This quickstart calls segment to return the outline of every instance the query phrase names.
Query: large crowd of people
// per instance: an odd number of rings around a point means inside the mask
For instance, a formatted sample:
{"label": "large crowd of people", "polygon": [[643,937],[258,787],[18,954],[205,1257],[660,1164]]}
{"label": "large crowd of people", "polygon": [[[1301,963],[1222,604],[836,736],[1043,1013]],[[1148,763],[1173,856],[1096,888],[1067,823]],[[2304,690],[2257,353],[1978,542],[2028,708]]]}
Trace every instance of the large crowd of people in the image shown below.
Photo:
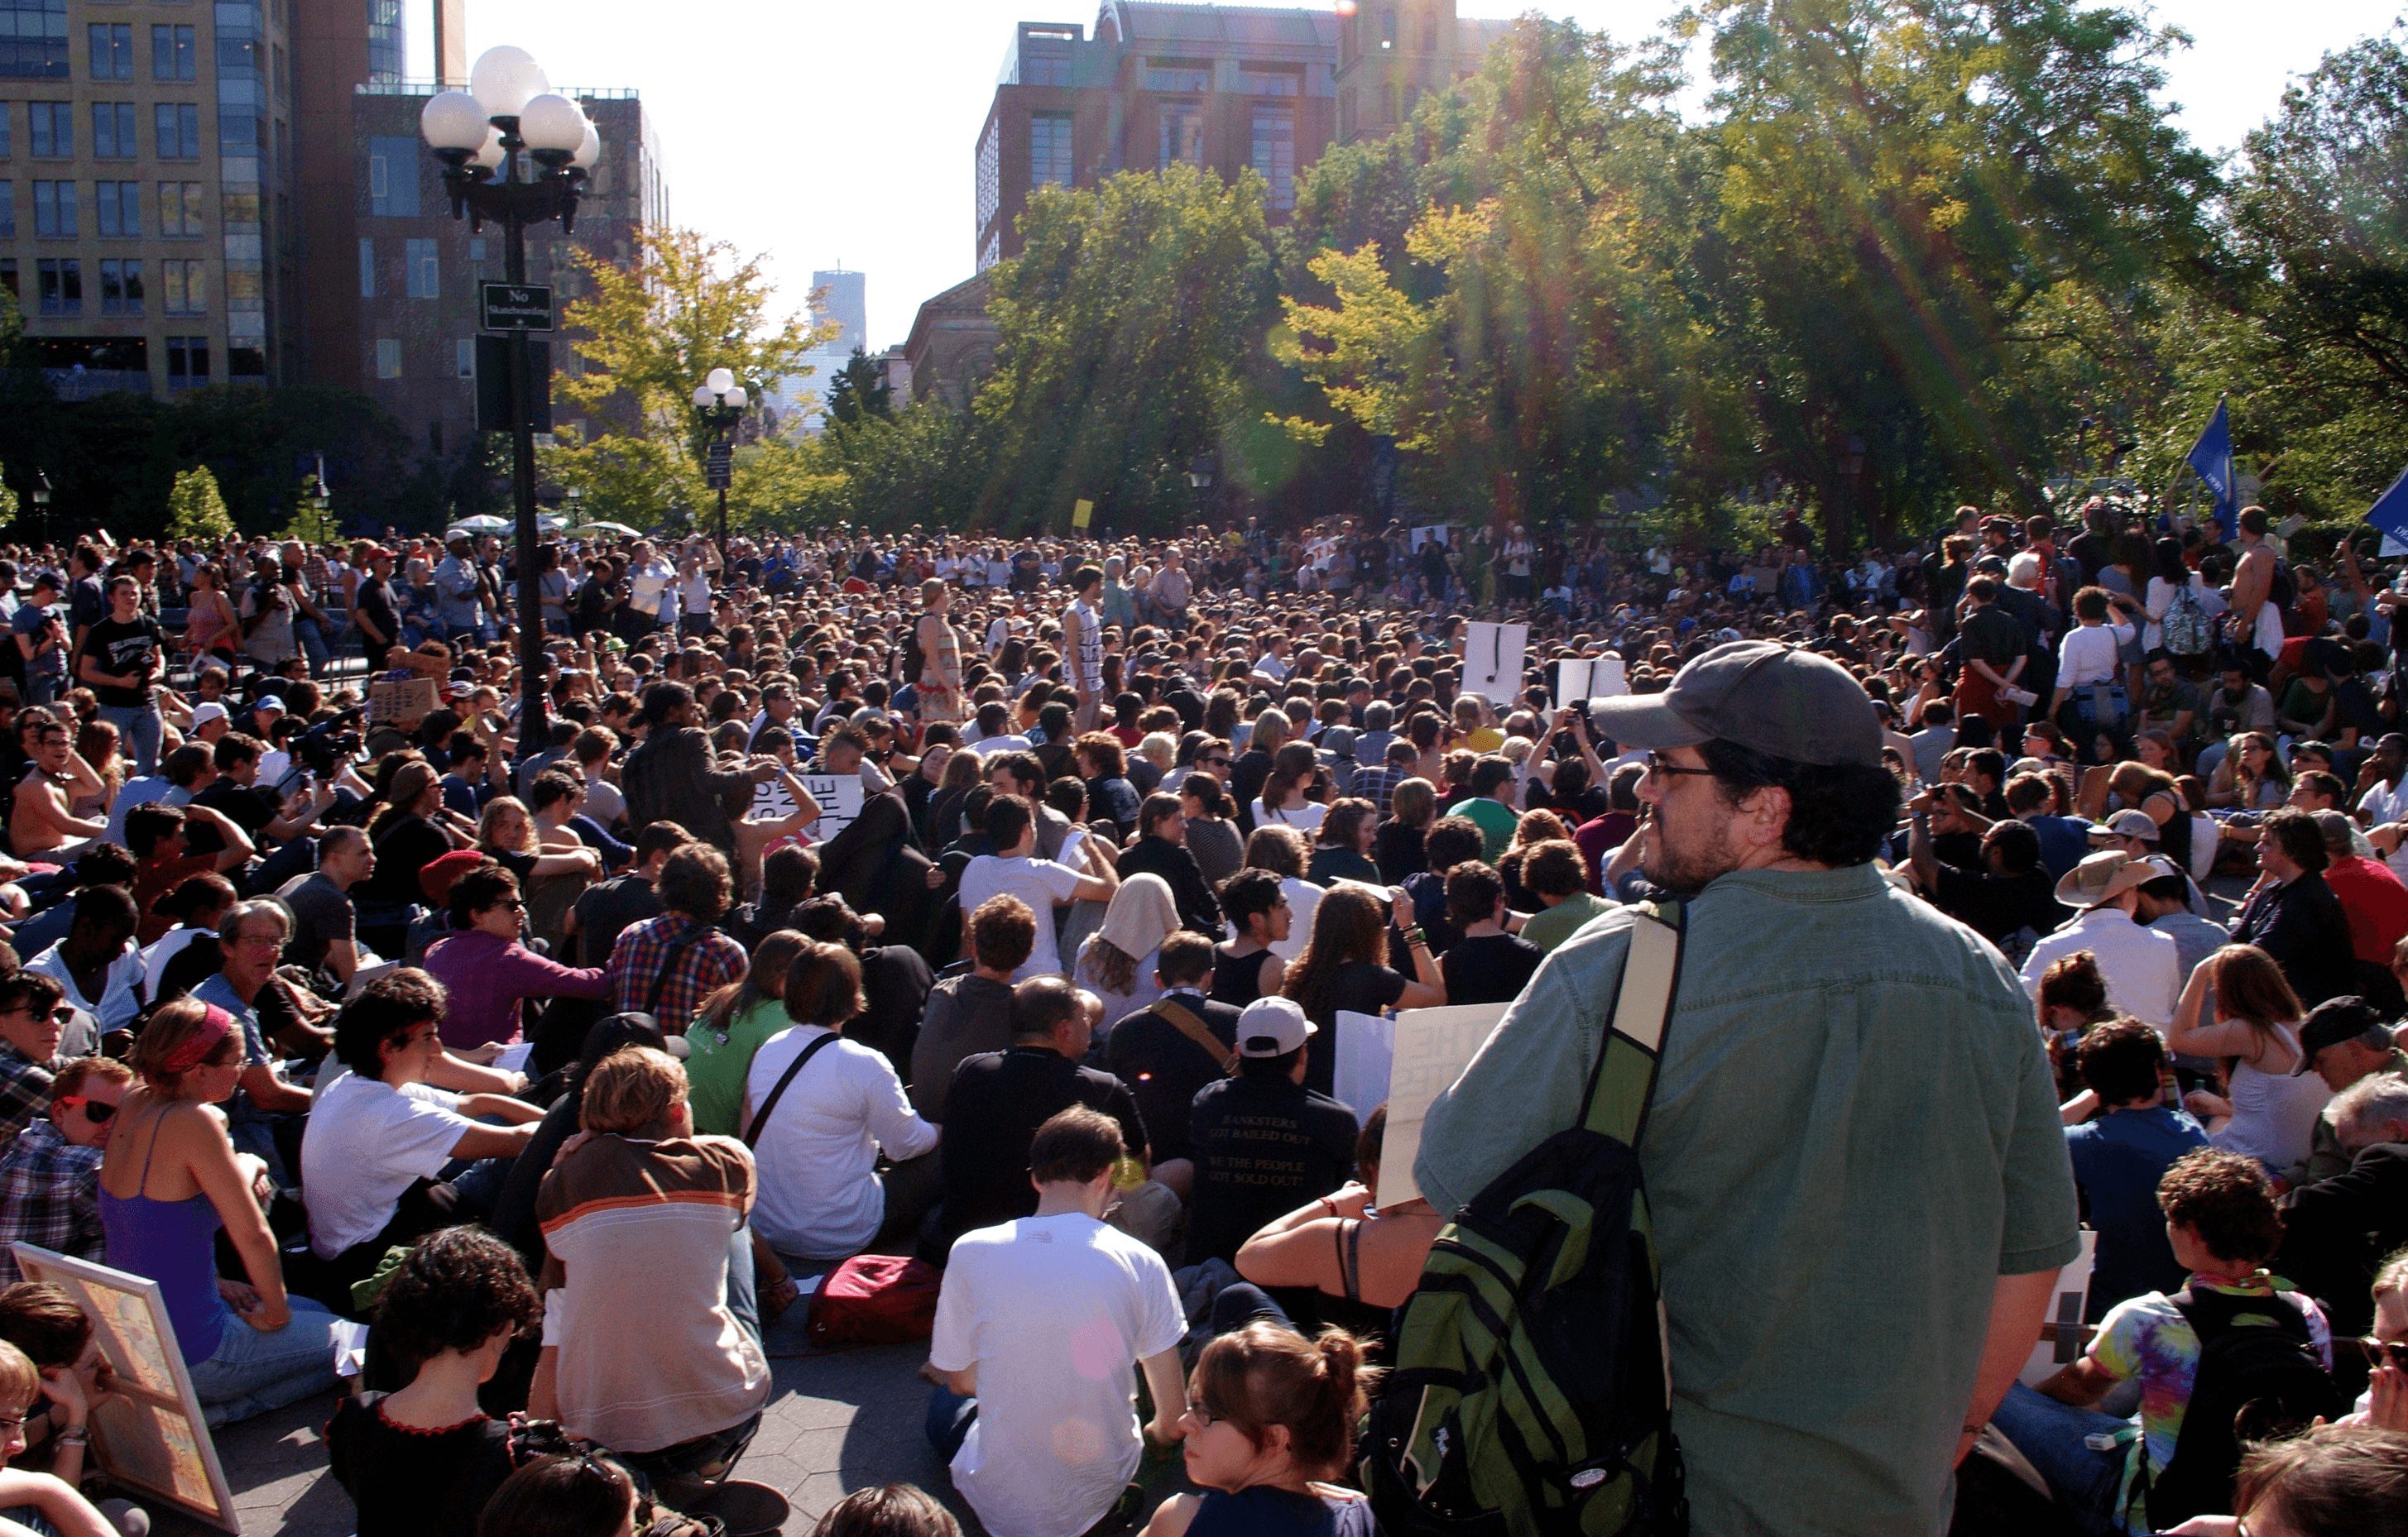
{"label": "large crowd of people", "polygon": [[[1031,541],[932,532],[555,542],[538,550],[544,714],[526,719],[511,554],[490,537],[0,548],[0,753],[15,789],[0,805],[0,1235],[154,1279],[211,1427],[333,1390],[347,1319],[371,1326],[325,1444],[364,1534],[635,1530],[724,1502],[774,1394],[767,1331],[860,1256],[894,1256],[935,1290],[927,1427],[962,1503],[994,1537],[1370,1532],[1355,1435],[1440,1231],[1591,1103],[1637,923],[1677,904],[1682,954],[1635,1139],[1659,1273],[1683,1519],[1697,1532],[1968,1532],[1969,1459],[2024,1480],[2069,1532],[2408,1532],[2408,736],[2392,619],[2408,588],[2366,545],[2295,561],[2257,507],[2196,526],[2095,502],[2066,521],[1961,513],[1917,546],[1828,556],[1796,518],[1759,550],[1627,549],[1543,531],[1267,526]],[[109,1384],[50,1287],[0,1290],[0,1421],[32,1413],[50,1475],[0,1472],[0,1501],[64,1531],[131,1530],[139,1515],[79,1495],[86,1414]],[[1478,1003],[1504,1008],[1478,1054],[1418,1120],[1409,1201],[1378,1202],[1386,1106],[1340,1083],[1340,1017]],[[907,1487],[856,1494],[822,1530],[953,1537],[943,1505]],[[1138,1480],[1147,1444],[1182,1446],[1187,1491],[1148,1512]]]}

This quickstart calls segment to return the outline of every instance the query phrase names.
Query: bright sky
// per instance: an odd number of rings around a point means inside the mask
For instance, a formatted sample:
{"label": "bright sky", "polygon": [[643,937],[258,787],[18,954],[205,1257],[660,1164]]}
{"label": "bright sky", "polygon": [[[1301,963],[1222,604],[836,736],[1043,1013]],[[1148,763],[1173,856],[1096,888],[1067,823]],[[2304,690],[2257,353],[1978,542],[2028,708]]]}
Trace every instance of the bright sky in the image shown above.
{"label": "bright sky", "polygon": [[[638,87],[663,146],[672,219],[767,257],[782,299],[801,305],[813,270],[843,266],[865,272],[873,348],[903,341],[920,302],[973,273],[973,150],[1015,21],[1094,21],[1093,0],[927,0],[907,5],[762,4],[662,7],[661,0],[590,0],[568,14],[530,0],[468,0],[468,55],[505,41],[528,48],[561,84]],[[2195,43],[2171,61],[2169,95],[2195,140],[2226,150],[2273,110],[2289,76],[2312,69],[2325,52],[2391,26],[2401,0],[2187,0],[2158,14],[2178,21]],[[1545,7],[1624,37],[1644,36],[1672,6],[1665,0],[1561,0]],[[431,8],[422,0],[407,0],[411,78],[431,78]],[[1465,15],[1512,14],[1512,0],[1459,0]]]}

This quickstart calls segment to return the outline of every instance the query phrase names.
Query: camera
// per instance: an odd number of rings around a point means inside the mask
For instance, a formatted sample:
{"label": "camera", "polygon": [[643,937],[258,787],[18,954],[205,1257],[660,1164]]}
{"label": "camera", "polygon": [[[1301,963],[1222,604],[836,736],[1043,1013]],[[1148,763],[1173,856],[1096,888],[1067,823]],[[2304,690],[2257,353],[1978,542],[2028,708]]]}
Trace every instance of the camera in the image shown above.
{"label": "camera", "polygon": [[354,706],[311,727],[294,741],[291,755],[295,763],[324,778],[331,778],[344,763],[354,759],[363,747],[363,735],[358,726],[365,714],[365,706]]}

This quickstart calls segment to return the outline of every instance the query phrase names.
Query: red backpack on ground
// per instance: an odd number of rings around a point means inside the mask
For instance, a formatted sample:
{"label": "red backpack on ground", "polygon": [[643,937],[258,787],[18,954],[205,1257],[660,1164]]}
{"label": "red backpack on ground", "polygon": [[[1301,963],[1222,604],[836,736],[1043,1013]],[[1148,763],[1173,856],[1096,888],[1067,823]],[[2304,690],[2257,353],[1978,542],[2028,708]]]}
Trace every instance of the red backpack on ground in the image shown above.
{"label": "red backpack on ground", "polygon": [[941,1284],[940,1273],[920,1259],[897,1256],[860,1255],[847,1260],[827,1276],[810,1304],[806,1328],[812,1344],[824,1346],[882,1345],[929,1339],[932,1333]]}

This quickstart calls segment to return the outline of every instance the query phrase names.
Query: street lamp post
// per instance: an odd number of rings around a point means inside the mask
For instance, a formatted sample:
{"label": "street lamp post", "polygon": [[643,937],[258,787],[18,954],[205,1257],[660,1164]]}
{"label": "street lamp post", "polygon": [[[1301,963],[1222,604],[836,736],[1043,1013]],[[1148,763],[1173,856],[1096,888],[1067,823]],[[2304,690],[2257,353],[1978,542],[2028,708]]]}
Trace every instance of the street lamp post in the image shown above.
{"label": "street lamp post", "polygon": [[727,367],[710,369],[703,385],[696,388],[692,398],[703,425],[714,434],[707,459],[707,483],[717,491],[719,521],[718,543],[723,576],[729,566],[727,498],[732,473],[730,438],[748,404],[748,394]]}
{"label": "street lamp post", "polygon": [[[525,50],[505,45],[484,52],[472,68],[469,92],[446,91],[434,94],[421,113],[422,135],[441,163],[453,215],[478,231],[489,221],[500,223],[506,232],[506,280],[513,285],[526,282],[524,229],[555,220],[570,234],[581,187],[599,154],[598,133],[575,100],[552,93],[544,72]],[[535,391],[538,387],[533,336],[523,334],[508,347],[513,445],[513,481],[519,572],[518,623],[523,695],[519,739],[522,759],[546,747],[545,694],[534,456]]]}
{"label": "street lamp post", "polygon": [[47,546],[50,543],[50,510],[52,490],[46,474],[37,468],[31,494],[32,499],[38,511],[43,543]]}

